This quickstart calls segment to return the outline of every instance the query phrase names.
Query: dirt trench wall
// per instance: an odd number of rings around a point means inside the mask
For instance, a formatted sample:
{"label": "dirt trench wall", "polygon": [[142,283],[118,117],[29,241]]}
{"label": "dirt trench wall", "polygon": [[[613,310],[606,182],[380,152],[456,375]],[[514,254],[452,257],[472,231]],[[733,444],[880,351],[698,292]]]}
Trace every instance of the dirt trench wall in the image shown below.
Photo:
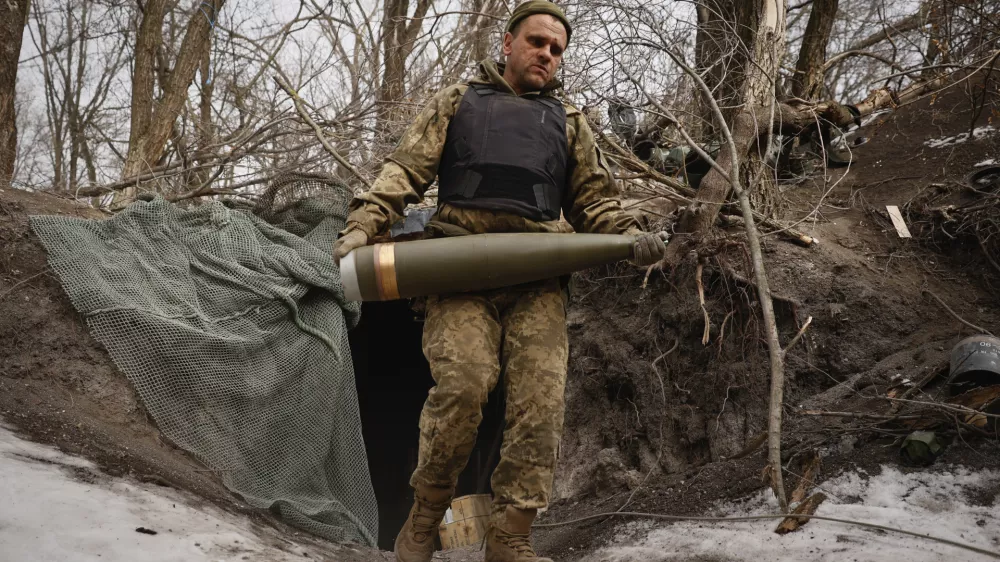
{"label": "dirt trench wall", "polygon": [[[556,499],[633,488],[649,473],[683,474],[701,465],[737,454],[766,429],[769,377],[766,348],[762,339],[756,294],[739,251],[711,260],[705,269],[706,310],[710,318],[709,345],[701,345],[705,319],[698,301],[694,267],[681,267],[668,277],[654,275],[645,291],[641,288],[643,272],[624,266],[579,276],[569,315],[571,346],[566,425],[555,487]],[[765,240],[765,255],[782,343],[790,340],[808,316],[815,318],[802,342],[789,351],[786,361],[786,420],[795,406],[852,376],[872,369],[883,359],[903,351],[915,360],[899,366],[904,377],[946,361],[949,348],[968,332],[922,292],[928,288],[975,319],[995,318],[998,310],[990,292],[975,277],[929,275],[926,269],[929,260],[945,271],[962,271],[967,265],[910,245],[904,255],[894,234],[858,231],[855,226],[866,219],[859,209],[848,218],[818,227],[813,233],[824,242],[816,248],[803,248],[771,238]]]}
{"label": "dirt trench wall", "polygon": [[49,386],[53,392],[65,391],[85,396],[99,404],[105,416],[120,423],[134,422],[142,418],[137,399],[127,380],[119,374],[102,346],[93,339],[62,289],[56,275],[49,269],[44,248],[30,230],[27,217],[32,214],[59,214],[99,219],[99,212],[53,197],[7,190],[0,199],[0,288],[0,342],[0,380],[4,385],[30,387],[34,384]]}
{"label": "dirt trench wall", "polygon": [[[578,278],[568,320],[571,345],[566,424],[555,486],[556,498],[567,498],[585,493],[600,493],[636,485],[649,471],[677,473],[739,450],[748,435],[760,430],[761,412],[760,361],[753,363],[758,350],[750,350],[747,361],[717,361],[718,348],[700,346],[704,326],[698,300],[690,294],[674,291],[662,279],[653,279],[646,291],[641,290],[642,273],[624,266]],[[710,336],[717,339],[719,325]]]}
{"label": "dirt trench wall", "polygon": [[63,290],[55,274],[49,269],[44,249],[29,227],[28,216],[36,214],[58,214],[88,218],[105,218],[98,211],[52,195],[0,189],[0,418],[36,441],[56,445],[63,451],[88,457],[112,476],[131,475],[141,480],[192,491],[223,508],[242,511],[246,507],[228,493],[205,467],[165,440],[145,412],[128,380],[119,372],[102,346],[93,339]]}

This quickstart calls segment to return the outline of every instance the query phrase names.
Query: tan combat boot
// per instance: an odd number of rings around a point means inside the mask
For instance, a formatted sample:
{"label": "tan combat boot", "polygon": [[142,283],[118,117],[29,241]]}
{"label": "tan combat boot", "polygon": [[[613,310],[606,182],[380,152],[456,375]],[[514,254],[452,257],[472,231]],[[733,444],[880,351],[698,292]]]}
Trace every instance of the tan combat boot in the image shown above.
{"label": "tan combat boot", "polygon": [[548,558],[541,558],[534,552],[530,540],[530,529],[537,512],[535,509],[528,510],[507,506],[496,522],[492,522],[486,540],[485,562],[553,562]]}
{"label": "tan combat boot", "polygon": [[416,488],[414,504],[406,521],[396,539],[394,550],[397,562],[429,562],[435,550],[435,538],[438,533],[438,528],[450,503],[451,497],[451,490],[445,490],[437,488]]}

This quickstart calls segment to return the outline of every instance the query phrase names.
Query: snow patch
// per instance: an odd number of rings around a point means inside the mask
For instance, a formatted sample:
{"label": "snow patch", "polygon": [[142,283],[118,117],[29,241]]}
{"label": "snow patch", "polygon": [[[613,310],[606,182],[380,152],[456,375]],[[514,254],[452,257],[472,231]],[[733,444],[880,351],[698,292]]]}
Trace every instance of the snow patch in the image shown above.
{"label": "snow patch", "polygon": [[971,136],[967,133],[962,133],[958,135],[949,137],[945,137],[938,139],[931,139],[924,142],[925,145],[931,148],[940,148],[958,145],[966,142],[971,139],[978,140],[991,135],[996,129],[992,126],[982,126],[974,129]]}
{"label": "snow patch", "polygon": [[[805,560],[820,562],[881,562],[885,561],[934,562],[949,560],[976,562],[996,559],[966,550],[924,539],[839,523],[813,520],[798,531],[782,536],[773,533],[777,520],[715,523],[683,522],[659,527],[638,540],[634,539],[637,528],[634,524],[620,526],[617,544],[606,547],[586,558],[584,562],[658,562],[702,560],[736,562],[799,562]],[[973,472],[961,467],[905,474],[893,467],[884,466],[878,476],[869,476],[861,472],[846,473],[819,485],[829,498],[819,508],[816,515],[862,521],[928,534],[1000,553],[1000,527],[996,516],[997,496],[988,501],[993,505],[973,505],[972,496],[982,490],[995,491],[1000,483],[1000,472],[986,470]],[[742,502],[718,504],[709,515],[730,516],[774,514],[778,508],[769,490]]]}
{"label": "snow patch", "polygon": [[[0,425],[0,550],[0,559],[14,561],[54,562],[58,561],[151,562],[223,561],[278,562],[308,561],[312,559],[268,546],[252,529],[248,521],[208,505],[189,494],[128,479],[112,478],[102,473],[89,461],[65,454],[53,448],[26,441]],[[156,531],[156,535],[142,534],[135,530],[140,527]]]}
{"label": "snow patch", "polygon": [[997,160],[993,159],[987,159],[975,164],[974,167],[983,167],[995,165],[997,164]]}

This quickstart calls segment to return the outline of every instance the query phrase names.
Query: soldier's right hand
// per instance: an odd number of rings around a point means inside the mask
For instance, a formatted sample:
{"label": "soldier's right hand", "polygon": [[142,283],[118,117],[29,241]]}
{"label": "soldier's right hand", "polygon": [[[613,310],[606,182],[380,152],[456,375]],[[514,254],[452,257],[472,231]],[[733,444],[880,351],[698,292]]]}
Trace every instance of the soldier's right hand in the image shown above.
{"label": "soldier's right hand", "polygon": [[353,250],[360,247],[367,245],[368,241],[367,235],[360,230],[353,230],[336,240],[333,247],[335,264],[339,265],[341,259]]}

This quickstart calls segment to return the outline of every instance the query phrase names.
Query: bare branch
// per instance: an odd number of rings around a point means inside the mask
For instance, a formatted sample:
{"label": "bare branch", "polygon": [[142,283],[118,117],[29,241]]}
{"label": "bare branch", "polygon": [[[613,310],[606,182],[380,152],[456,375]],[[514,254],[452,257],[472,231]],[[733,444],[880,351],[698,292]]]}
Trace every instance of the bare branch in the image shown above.
{"label": "bare branch", "polygon": [[314,131],[317,137],[326,151],[337,160],[339,164],[349,171],[370,189],[372,183],[366,178],[351,164],[331,146],[322,131],[322,130],[310,116],[303,106],[304,105],[297,92],[290,87],[280,76],[275,76],[274,80],[291,98],[300,117],[310,125]]}

